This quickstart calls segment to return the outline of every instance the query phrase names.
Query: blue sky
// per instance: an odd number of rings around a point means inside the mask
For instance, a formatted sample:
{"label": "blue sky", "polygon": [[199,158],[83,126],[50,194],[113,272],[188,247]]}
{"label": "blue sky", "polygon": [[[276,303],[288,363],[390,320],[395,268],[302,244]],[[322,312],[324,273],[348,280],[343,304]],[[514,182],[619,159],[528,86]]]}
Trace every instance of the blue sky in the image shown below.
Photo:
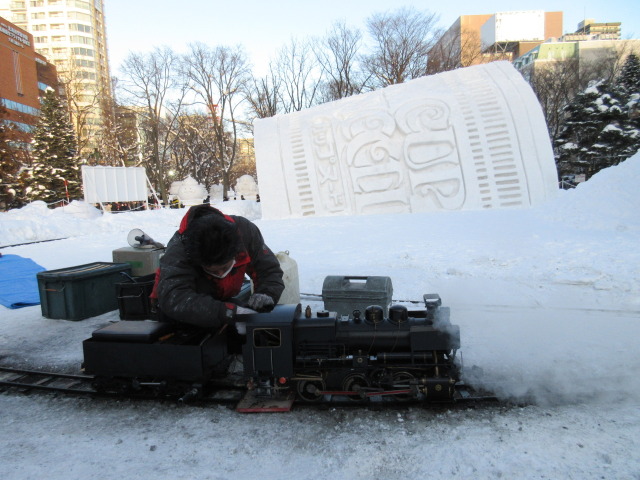
{"label": "blue sky", "polygon": [[[247,0],[240,2],[213,0],[184,0],[180,2],[165,0],[105,0],[108,41],[111,62],[112,74],[117,75],[119,65],[129,52],[146,52],[157,46],[167,45],[179,52],[184,51],[189,43],[199,41],[212,45],[243,45],[258,71],[267,65],[270,58],[293,37],[322,36],[337,20],[343,20],[350,26],[364,29],[364,21],[374,13],[410,6],[433,12],[440,16],[439,27],[447,28],[461,15],[466,15],[513,11],[514,2],[505,0],[430,2],[423,0]],[[574,32],[582,18],[592,18],[600,22],[622,21],[622,38],[640,38],[640,11],[638,0],[540,1],[520,0],[517,10],[563,11],[563,32]],[[175,8],[182,5],[184,9],[180,12]]]}

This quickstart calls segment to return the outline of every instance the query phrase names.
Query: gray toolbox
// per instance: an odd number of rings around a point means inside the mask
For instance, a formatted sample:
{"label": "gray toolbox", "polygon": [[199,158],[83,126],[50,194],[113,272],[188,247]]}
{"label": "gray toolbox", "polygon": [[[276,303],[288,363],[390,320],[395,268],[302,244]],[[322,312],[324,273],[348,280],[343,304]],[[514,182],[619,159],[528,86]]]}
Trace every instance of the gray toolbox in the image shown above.
{"label": "gray toolbox", "polygon": [[325,310],[337,312],[341,316],[347,315],[352,316],[353,310],[359,310],[363,313],[368,306],[375,305],[381,306],[384,310],[385,317],[388,316],[388,310],[392,300],[393,290],[391,278],[384,276],[327,276],[323,282],[322,295]]}

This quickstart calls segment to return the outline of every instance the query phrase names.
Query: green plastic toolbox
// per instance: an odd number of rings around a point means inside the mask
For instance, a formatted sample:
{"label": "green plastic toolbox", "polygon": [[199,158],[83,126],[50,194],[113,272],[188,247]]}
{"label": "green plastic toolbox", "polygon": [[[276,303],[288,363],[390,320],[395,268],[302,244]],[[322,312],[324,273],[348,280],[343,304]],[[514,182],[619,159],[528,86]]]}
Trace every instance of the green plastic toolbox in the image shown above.
{"label": "green plastic toolbox", "polygon": [[79,320],[95,316],[118,309],[118,302],[115,285],[131,274],[131,265],[127,263],[96,262],[62,269],[39,272],[37,277],[42,313],[44,317],[54,319]]}

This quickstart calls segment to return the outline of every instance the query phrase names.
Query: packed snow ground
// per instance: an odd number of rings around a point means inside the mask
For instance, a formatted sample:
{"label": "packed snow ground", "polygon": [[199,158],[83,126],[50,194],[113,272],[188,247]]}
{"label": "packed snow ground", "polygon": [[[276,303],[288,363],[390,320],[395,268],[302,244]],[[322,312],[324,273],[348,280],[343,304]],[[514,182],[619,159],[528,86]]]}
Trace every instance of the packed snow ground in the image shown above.
{"label": "packed snow ground", "polygon": [[[473,409],[427,409],[412,407],[393,410],[296,408],[289,414],[242,415],[226,408],[179,408],[167,403],[96,400],[0,392],[0,477],[4,479],[157,478],[278,479],[493,478],[640,479],[640,355],[637,348],[640,335],[640,158],[640,154],[616,167],[609,168],[572,191],[561,191],[556,199],[535,209],[297,219],[261,221],[260,204],[244,200],[217,205],[226,213],[245,215],[257,223],[273,251],[288,250],[298,264],[301,292],[319,294],[326,275],[386,275],[393,279],[394,300],[419,300],[423,293],[439,292],[455,323],[460,325],[465,370],[472,381],[485,384],[519,406],[494,405]],[[24,208],[0,214],[0,246],[59,238],[63,240],[4,248],[0,253],[27,256],[50,270],[99,261],[112,261],[112,250],[125,246],[128,230],[139,227],[156,240],[167,243],[185,210],[149,211],[103,215],[79,202],[53,211],[36,202]],[[78,322],[42,318],[40,306],[12,310],[0,308],[0,364],[77,372],[82,358],[81,342],[97,327],[118,319],[118,311]]]}

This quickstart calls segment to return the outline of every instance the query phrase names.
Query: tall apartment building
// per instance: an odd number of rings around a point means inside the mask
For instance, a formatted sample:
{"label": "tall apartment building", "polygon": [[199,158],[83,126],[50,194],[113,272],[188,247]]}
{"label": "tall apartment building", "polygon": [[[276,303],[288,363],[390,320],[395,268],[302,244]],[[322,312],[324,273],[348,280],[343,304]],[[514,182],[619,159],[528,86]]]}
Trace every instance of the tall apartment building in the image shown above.
{"label": "tall apartment building", "polygon": [[111,97],[110,75],[108,62],[103,0],[0,0],[0,15],[16,25],[32,34],[35,50],[51,61],[57,68],[64,94],[69,104],[76,133],[80,142],[81,151],[86,154],[93,151],[96,134],[102,124],[102,100]]}
{"label": "tall apartment building", "polygon": [[55,66],[50,63],[41,55],[35,52],[33,42],[33,36],[0,16],[0,103],[6,108],[7,116],[0,120],[11,124],[26,135],[21,140],[26,145],[30,141],[33,128],[37,122],[40,110],[40,97],[47,88],[57,88],[57,75]]}
{"label": "tall apartment building", "polygon": [[562,33],[563,12],[546,12],[539,10],[531,11],[517,11],[478,15],[463,15],[456,20],[431,50],[429,54],[430,71],[437,71],[469,66],[499,59],[513,60],[550,38],[560,37]]}

